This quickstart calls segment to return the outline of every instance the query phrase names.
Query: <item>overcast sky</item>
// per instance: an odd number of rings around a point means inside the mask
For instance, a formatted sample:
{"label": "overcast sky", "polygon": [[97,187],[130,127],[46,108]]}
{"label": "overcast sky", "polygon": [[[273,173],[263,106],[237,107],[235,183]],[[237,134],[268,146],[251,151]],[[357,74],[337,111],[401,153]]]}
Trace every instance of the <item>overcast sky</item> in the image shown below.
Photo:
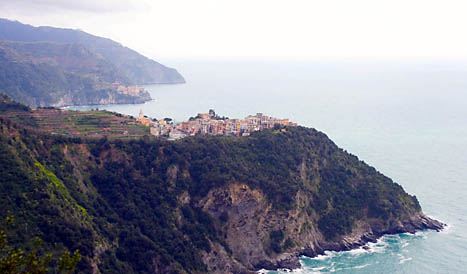
{"label": "overcast sky", "polygon": [[169,0],[162,1],[126,0],[0,0],[0,17],[16,20],[36,26],[47,25],[58,27],[77,28],[93,34],[110,38],[151,57],[315,57],[324,56],[347,57],[421,57],[427,56],[442,57],[467,57],[467,1],[439,0],[389,0],[385,1],[373,0]]}

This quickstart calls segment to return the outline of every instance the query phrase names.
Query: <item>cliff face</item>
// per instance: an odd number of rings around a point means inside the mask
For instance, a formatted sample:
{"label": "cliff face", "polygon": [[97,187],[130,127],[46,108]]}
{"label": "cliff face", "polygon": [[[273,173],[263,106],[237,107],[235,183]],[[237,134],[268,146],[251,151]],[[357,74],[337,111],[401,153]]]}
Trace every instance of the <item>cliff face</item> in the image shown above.
{"label": "cliff face", "polygon": [[339,148],[321,132],[301,127],[266,130],[247,137],[203,137],[187,138],[174,142],[146,138],[128,141],[72,139],[25,131],[5,119],[0,119],[0,191],[7,194],[0,201],[3,210],[0,217],[12,213],[19,224],[12,242],[20,245],[29,238],[40,234],[49,249],[63,248],[80,250],[84,257],[79,266],[82,271],[99,273],[249,273],[258,269],[299,268],[298,255],[314,256],[328,250],[345,250],[356,247],[387,233],[413,232],[420,229],[442,229],[442,224],[425,216],[422,212],[416,197],[408,194],[398,185],[363,162]]}
{"label": "cliff face", "polygon": [[[306,208],[310,201],[302,192],[297,193],[295,198],[297,202],[297,208],[283,212],[277,212],[260,191],[250,189],[248,185],[238,183],[210,191],[208,195],[197,204],[213,218],[219,219],[222,215],[228,216],[228,220],[218,227],[232,252],[232,256],[226,260],[218,260],[220,254],[226,253],[220,246],[209,253],[204,253],[204,260],[207,264],[209,271],[213,273],[232,273],[247,272],[252,270],[285,268],[292,269],[300,267],[299,256],[304,255],[312,257],[321,254],[326,250],[343,251],[358,247],[370,241],[374,241],[382,235],[417,231],[427,229],[441,230],[444,226],[439,222],[429,218],[420,212],[414,215],[408,214],[397,221],[393,220],[388,222],[377,218],[368,218],[357,221],[350,233],[340,236],[333,240],[326,240],[318,228],[316,216],[311,216],[306,212]],[[280,241],[283,246],[289,240],[292,244],[277,254],[271,247],[271,235],[280,230],[284,235]]]}

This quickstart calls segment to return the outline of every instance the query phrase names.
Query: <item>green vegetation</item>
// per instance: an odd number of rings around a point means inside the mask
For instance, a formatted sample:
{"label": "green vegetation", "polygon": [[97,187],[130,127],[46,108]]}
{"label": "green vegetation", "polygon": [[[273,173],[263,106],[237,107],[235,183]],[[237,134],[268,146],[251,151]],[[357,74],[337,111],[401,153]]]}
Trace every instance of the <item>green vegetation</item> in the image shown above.
{"label": "green vegetation", "polygon": [[120,93],[111,84],[116,81],[125,84],[129,83],[127,77],[121,74],[119,70],[104,60],[98,55],[77,44],[62,44],[47,42],[24,42],[0,41],[0,92],[5,94],[18,101],[33,107],[42,106],[85,105],[105,103],[141,103],[151,99],[148,91],[136,96]]}
{"label": "green vegetation", "polygon": [[38,28],[0,18],[0,92],[8,95],[17,101],[34,107],[42,106],[84,105],[114,103],[141,103],[152,99],[147,91],[135,96],[119,92],[111,83],[118,82],[125,86],[147,84],[172,83],[185,83],[183,77],[174,69],[166,67],[133,51],[109,39],[94,36],[81,31],[67,29],[49,28]]}
{"label": "green vegetation", "polygon": [[33,111],[24,105],[14,102],[6,96],[0,94],[0,117],[18,124],[24,127],[40,130],[41,132],[46,133],[83,138],[99,138],[107,135],[110,139],[115,138],[138,138],[149,134],[149,128],[141,124],[133,118],[112,112],[104,111],[87,111],[83,112],[77,111],[69,111],[52,108],[40,108]]}
{"label": "green vegetation", "polygon": [[271,231],[270,235],[270,239],[271,243],[270,242],[271,249],[275,251],[276,253],[280,253],[283,250],[281,242],[282,242],[285,237],[283,231],[279,230],[275,231]]}
{"label": "green vegetation", "polygon": [[0,93],[0,113],[11,112],[13,111],[24,112],[30,111],[30,108],[22,104],[16,102],[12,100],[6,96]]}
{"label": "green vegetation", "polygon": [[[45,274],[50,272],[49,266],[53,259],[50,253],[41,255],[42,240],[38,238],[35,239],[32,250],[26,252],[19,248],[10,247],[8,244],[7,234],[9,225],[10,227],[14,222],[12,217],[7,217],[4,225],[0,231],[0,273],[11,274],[15,274],[19,273],[26,274]],[[58,273],[57,270],[61,273],[74,273],[76,269],[77,264],[81,259],[81,254],[76,249],[72,256],[71,256],[69,251],[65,251],[58,259],[54,269],[54,273]]]}
{"label": "green vegetation", "polygon": [[[419,212],[420,207],[416,198],[405,193],[401,187],[363,162],[339,148],[321,132],[301,127],[279,128],[257,132],[248,137],[201,136],[171,142],[146,135],[138,139],[86,138],[67,137],[39,132],[15,123],[6,114],[0,121],[0,193],[8,193],[0,197],[0,219],[13,214],[17,223],[11,230],[11,244],[25,250],[30,247],[27,240],[39,236],[44,242],[43,250],[56,256],[68,250],[79,250],[83,258],[77,265],[78,272],[91,273],[92,262],[97,264],[101,273],[152,273],[156,272],[191,273],[204,273],[208,270],[202,261],[202,254],[211,250],[211,242],[217,242],[230,252],[220,228],[230,221],[226,212],[216,219],[199,208],[198,202],[212,190],[232,183],[241,182],[263,193],[276,211],[286,211],[301,206],[300,210],[312,218],[327,239],[331,240],[352,231],[356,221],[361,219],[376,218],[385,222],[394,222],[407,215]],[[98,127],[107,119],[124,118],[103,112],[93,112],[73,116],[73,112],[62,112],[56,116],[65,122],[65,127]],[[279,253],[296,246],[290,235],[280,230],[271,232],[265,241],[269,253]],[[310,198],[310,203],[304,206],[297,203],[296,197],[299,191]],[[180,200],[183,194],[191,197],[187,203]],[[37,118],[40,128],[44,127],[41,120]],[[68,252],[65,262],[72,260]]]}
{"label": "green vegetation", "polygon": [[[72,72],[84,75],[91,74],[111,83],[117,81],[127,84],[142,84],[185,83],[184,79],[175,69],[169,68],[150,59],[116,42],[106,38],[95,36],[79,30],[65,29],[49,27],[35,27],[18,22],[0,18],[0,40],[13,41],[26,41],[24,42],[16,42],[15,48],[19,51],[26,53],[26,55],[44,59],[59,56],[55,61]],[[46,46],[37,46],[41,44],[49,44]]]}

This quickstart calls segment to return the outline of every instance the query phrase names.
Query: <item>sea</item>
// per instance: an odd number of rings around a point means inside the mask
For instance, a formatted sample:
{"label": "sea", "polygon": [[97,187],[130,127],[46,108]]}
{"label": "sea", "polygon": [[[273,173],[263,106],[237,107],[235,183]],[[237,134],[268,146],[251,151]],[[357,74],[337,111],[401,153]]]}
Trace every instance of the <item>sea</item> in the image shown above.
{"label": "sea", "polygon": [[[242,118],[250,114],[260,113],[279,118],[288,118],[304,126],[315,128],[325,133],[339,146],[368,163],[404,187],[407,192],[417,196],[424,213],[447,224],[446,229],[440,232],[422,231],[415,234],[405,234],[385,236],[363,248],[345,252],[327,252],[323,255],[313,258],[301,257],[302,268],[292,272],[304,273],[467,273],[467,60],[434,58],[361,59],[357,58],[317,58],[304,60],[270,59],[222,59],[217,60],[171,59],[163,60],[164,64],[174,67],[186,78],[186,84],[145,86],[154,100],[143,104],[131,105],[109,105],[73,107],[82,110],[96,108],[137,116],[141,109],[146,116],[159,119],[168,117],[178,121],[183,121],[199,113],[214,109],[218,115],[234,118]],[[285,269],[267,273],[286,273]]]}

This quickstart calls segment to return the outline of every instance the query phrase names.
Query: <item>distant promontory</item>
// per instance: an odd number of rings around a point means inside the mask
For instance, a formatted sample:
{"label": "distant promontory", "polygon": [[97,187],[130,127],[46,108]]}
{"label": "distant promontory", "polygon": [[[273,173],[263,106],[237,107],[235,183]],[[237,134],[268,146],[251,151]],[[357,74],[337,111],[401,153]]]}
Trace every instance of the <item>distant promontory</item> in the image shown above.
{"label": "distant promontory", "polygon": [[153,84],[170,84],[185,83],[184,79],[175,69],[167,67],[136,52],[112,40],[92,35],[80,30],[65,29],[49,27],[35,27],[15,21],[0,19],[0,92],[18,101],[31,106],[54,106],[131,103],[142,103],[151,99],[148,92],[136,85]]}

